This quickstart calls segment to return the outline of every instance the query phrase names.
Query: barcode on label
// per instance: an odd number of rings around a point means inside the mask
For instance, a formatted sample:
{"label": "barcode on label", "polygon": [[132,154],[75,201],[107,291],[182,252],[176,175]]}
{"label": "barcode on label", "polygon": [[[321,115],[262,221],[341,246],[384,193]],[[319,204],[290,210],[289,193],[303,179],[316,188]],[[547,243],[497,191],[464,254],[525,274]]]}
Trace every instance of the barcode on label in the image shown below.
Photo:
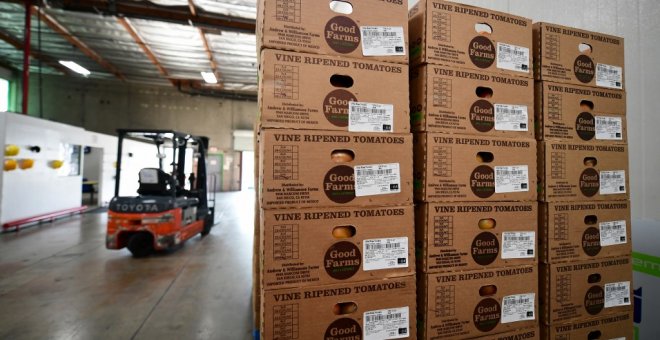
{"label": "barcode on label", "polygon": [[367,244],[366,246],[367,250],[373,250],[386,248],[384,249],[390,249],[401,248],[401,243],[388,243],[386,244]]}
{"label": "barcode on label", "polygon": [[623,225],[617,224],[614,224],[610,225],[602,225],[601,228],[603,231],[618,230],[623,228]]}
{"label": "barcode on label", "polygon": [[381,175],[385,175],[392,174],[394,169],[390,169],[372,170],[362,170],[358,169],[355,173],[359,176],[366,176]]}
{"label": "barcode on label", "polygon": [[352,112],[355,113],[367,113],[382,114],[386,114],[388,110],[384,109],[370,108],[354,106],[352,108]]}
{"label": "barcode on label", "polygon": [[530,241],[532,237],[528,236],[509,236],[507,235],[503,237],[505,241]]}
{"label": "barcode on label", "polygon": [[626,290],[628,287],[624,285],[615,285],[617,286],[612,285],[610,286],[606,286],[606,291],[609,292],[613,292]]}
{"label": "barcode on label", "polygon": [[497,113],[509,114],[520,115],[524,113],[524,111],[519,109],[512,109],[502,106],[496,106]]}
{"label": "barcode on label", "polygon": [[511,170],[501,169],[497,169],[497,175],[502,176],[510,176],[521,175],[524,173],[523,170]]}
{"label": "barcode on label", "polygon": [[530,302],[530,298],[526,298],[520,297],[522,298],[510,299],[506,299],[504,300],[504,304],[508,306],[509,305],[522,304],[526,304]]}
{"label": "barcode on label", "polygon": [[363,32],[365,36],[373,37],[374,36],[393,37],[397,36],[397,32],[382,32],[376,31],[366,30]]}
{"label": "barcode on label", "polygon": [[499,52],[502,53],[512,53],[515,55],[519,56],[523,56],[525,55],[524,51],[520,50],[511,49],[510,47],[504,45],[500,45],[499,48]]}
{"label": "barcode on label", "polygon": [[622,174],[616,173],[602,173],[601,175],[602,179],[606,180],[613,179],[620,179],[622,178]]}
{"label": "barcode on label", "polygon": [[610,74],[618,74],[618,70],[609,67],[605,65],[599,64],[598,65],[598,71],[600,72],[604,72]]}
{"label": "barcode on label", "polygon": [[366,315],[366,319],[365,317],[366,322],[383,321],[388,320],[399,319],[402,317],[402,313],[395,313],[391,314],[382,315],[384,314],[369,315]]}

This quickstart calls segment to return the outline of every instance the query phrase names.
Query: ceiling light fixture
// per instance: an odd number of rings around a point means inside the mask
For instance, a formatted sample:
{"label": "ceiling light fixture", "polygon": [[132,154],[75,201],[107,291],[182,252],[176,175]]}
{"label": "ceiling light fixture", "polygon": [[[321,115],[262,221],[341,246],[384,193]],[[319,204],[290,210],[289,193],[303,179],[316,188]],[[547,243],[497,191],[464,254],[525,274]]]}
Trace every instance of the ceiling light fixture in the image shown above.
{"label": "ceiling light fixture", "polygon": [[59,63],[75,72],[80,74],[84,76],[87,76],[91,74],[91,72],[85,68],[76,63],[72,61],[61,61],[60,59]]}
{"label": "ceiling light fixture", "polygon": [[218,81],[214,73],[212,72],[201,72],[201,74],[205,82],[209,84],[217,84],[218,82]]}

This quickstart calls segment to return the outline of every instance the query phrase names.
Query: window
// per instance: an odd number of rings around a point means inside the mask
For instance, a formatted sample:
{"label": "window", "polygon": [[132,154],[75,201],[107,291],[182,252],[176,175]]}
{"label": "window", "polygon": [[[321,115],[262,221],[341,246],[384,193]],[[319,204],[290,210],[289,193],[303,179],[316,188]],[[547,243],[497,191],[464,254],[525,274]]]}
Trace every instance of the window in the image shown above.
{"label": "window", "polygon": [[0,112],[4,112],[8,111],[9,107],[9,81],[0,78]]}

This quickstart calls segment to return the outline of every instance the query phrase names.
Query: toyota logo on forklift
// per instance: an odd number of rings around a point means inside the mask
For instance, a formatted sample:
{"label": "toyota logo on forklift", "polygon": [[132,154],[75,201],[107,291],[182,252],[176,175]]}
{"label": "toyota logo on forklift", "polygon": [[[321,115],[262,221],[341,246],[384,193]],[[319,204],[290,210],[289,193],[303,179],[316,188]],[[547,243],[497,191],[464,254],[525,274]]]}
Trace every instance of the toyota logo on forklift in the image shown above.
{"label": "toyota logo on forklift", "polygon": [[[170,249],[179,245],[198,234],[202,236],[209,234],[214,222],[215,198],[209,199],[207,185],[206,160],[209,141],[207,137],[199,136],[168,130],[130,130],[120,129],[118,133],[118,148],[115,189],[115,194],[109,205],[106,244],[107,249],[121,249],[126,247],[136,257],[148,256],[155,251]],[[120,193],[122,174],[122,155],[123,143],[125,139],[154,145],[154,155],[158,162],[158,167],[139,169],[137,192]],[[193,161],[188,166],[193,172],[186,176],[185,170],[191,154]],[[214,177],[211,185],[216,186]],[[168,159],[168,164],[164,164],[164,159]],[[216,188],[211,188],[213,194]]]}
{"label": "toyota logo on forklift", "polygon": [[117,211],[122,212],[158,212],[158,206],[155,204],[122,204],[117,206]]}

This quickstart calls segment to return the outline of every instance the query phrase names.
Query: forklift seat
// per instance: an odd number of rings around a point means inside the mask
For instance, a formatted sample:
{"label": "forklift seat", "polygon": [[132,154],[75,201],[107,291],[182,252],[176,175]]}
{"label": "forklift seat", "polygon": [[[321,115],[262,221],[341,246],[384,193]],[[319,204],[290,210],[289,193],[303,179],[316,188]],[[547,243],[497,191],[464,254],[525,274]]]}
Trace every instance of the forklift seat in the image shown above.
{"label": "forklift seat", "polygon": [[173,195],[175,188],[175,183],[172,176],[157,168],[142,168],[139,173],[139,183],[138,194],[144,196],[169,196]]}

